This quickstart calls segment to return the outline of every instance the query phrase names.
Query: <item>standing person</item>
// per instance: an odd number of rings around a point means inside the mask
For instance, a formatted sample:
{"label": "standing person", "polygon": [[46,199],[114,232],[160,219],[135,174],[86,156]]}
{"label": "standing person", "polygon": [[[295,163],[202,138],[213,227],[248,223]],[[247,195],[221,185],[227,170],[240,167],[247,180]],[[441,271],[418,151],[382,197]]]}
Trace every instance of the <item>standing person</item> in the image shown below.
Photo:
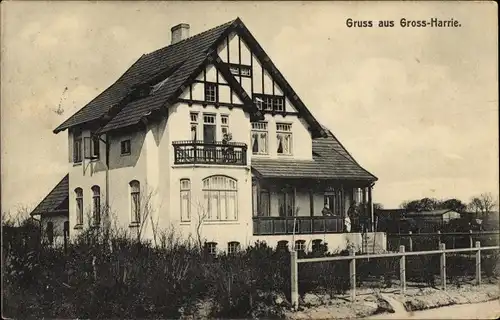
{"label": "standing person", "polygon": [[349,233],[351,232],[351,220],[348,214],[346,214],[344,219],[345,231]]}
{"label": "standing person", "polygon": [[323,209],[322,210],[322,215],[325,216],[332,216],[333,214],[331,210],[330,209],[328,204],[325,204]]}
{"label": "standing person", "polygon": [[[352,199],[351,204],[347,212],[345,222],[348,217],[349,227],[349,232],[350,232],[352,221],[352,220],[356,221],[356,218],[359,218],[359,214],[356,202],[353,200]],[[353,231],[358,231],[358,226],[355,226],[355,227]]]}

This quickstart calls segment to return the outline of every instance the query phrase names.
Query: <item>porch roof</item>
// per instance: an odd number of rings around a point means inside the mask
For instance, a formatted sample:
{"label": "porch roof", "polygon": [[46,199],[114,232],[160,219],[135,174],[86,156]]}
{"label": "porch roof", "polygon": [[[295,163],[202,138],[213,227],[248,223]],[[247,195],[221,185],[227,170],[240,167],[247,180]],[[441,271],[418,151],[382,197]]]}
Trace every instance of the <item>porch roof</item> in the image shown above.
{"label": "porch roof", "polygon": [[69,174],[67,174],[60,181],[53,189],[40,203],[31,213],[31,216],[38,215],[52,215],[56,214],[67,215],[68,213],[69,183]]}
{"label": "porch roof", "polygon": [[260,176],[266,178],[304,178],[321,179],[344,180],[369,181],[373,182],[378,180],[375,176],[360,166],[335,137],[330,131],[329,136],[325,138],[314,139],[312,148],[313,160],[274,159],[252,158],[251,167]]}

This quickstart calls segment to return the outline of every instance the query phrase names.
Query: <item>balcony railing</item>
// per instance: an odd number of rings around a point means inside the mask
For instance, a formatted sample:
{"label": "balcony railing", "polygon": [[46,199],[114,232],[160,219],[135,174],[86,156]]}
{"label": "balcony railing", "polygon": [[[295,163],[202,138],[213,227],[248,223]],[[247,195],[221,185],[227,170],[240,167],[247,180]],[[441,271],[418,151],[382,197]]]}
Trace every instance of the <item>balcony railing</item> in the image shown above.
{"label": "balcony railing", "polygon": [[[345,232],[344,218],[338,217],[331,217],[316,216],[312,217],[253,217],[253,235],[277,235],[300,234],[333,233],[340,233]],[[351,221],[351,226],[356,226],[359,224],[356,218],[355,221]],[[358,228],[351,228],[351,232]]]}
{"label": "balcony railing", "polygon": [[173,141],[174,153],[174,164],[206,164],[229,165],[247,165],[247,145],[243,143],[236,143],[232,142],[224,143],[220,142],[210,143],[205,143],[202,141]]}

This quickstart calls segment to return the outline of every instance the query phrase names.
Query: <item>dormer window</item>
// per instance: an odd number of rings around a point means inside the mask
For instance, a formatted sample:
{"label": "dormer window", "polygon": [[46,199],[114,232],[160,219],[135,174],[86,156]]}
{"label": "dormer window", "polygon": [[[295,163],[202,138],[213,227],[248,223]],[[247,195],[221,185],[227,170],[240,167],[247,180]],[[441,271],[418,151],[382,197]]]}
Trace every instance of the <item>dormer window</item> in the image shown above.
{"label": "dormer window", "polygon": [[205,83],[205,101],[210,102],[217,102],[217,84],[213,83],[207,83],[209,82]]}

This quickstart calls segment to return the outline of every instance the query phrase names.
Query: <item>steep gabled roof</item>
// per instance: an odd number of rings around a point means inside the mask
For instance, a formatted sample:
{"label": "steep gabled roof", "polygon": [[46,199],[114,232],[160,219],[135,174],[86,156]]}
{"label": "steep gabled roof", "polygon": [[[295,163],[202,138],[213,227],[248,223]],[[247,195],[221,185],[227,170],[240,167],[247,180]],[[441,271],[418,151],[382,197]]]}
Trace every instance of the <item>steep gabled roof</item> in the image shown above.
{"label": "steep gabled roof", "polygon": [[[135,87],[176,66],[178,67],[162,91],[150,97],[149,101],[154,97],[155,107],[161,104],[162,98],[167,97],[175,91],[203,60],[207,56],[207,52],[235,20],[234,20],[204,32],[142,56],[113,84],[54,130],[57,133],[70,127],[99,119],[106,115],[114,106],[118,104],[130,94]],[[143,110],[135,110],[137,106],[142,104],[140,100],[128,105],[127,111],[121,114],[120,119],[126,124],[135,124],[137,115],[140,115]]]}
{"label": "steep gabled roof", "polygon": [[327,137],[313,139],[312,146],[313,160],[294,160],[276,159],[252,158],[252,168],[260,177],[275,178],[310,178],[317,179],[346,180],[352,180],[372,182],[377,181],[377,178],[359,165],[329,130],[325,128],[328,133]]}
{"label": "steep gabled roof", "polygon": [[67,213],[69,208],[68,206],[69,190],[69,174],[67,174],[52,190],[40,203],[31,213],[31,216],[35,215],[39,215],[58,212],[63,213]]}
{"label": "steep gabled roof", "polygon": [[[325,134],[319,124],[300,99],[240,19],[234,20],[143,56],[133,65],[111,86],[53,131],[57,133],[70,127],[98,120],[101,126],[100,132],[105,132],[137,124],[144,117],[175,101],[178,96],[189,82],[194,79],[206,64],[213,63],[217,56],[216,49],[230,32],[234,31],[238,34],[247,42],[268,72],[274,77],[276,82],[283,90],[285,94],[296,107],[299,113],[306,121],[315,138]],[[154,92],[139,97],[135,94],[137,90],[165,79],[168,78],[159,89]],[[258,112],[252,101],[245,98],[248,93],[242,92],[244,102],[246,100],[259,118]],[[241,90],[233,84],[233,88],[237,93]]]}

